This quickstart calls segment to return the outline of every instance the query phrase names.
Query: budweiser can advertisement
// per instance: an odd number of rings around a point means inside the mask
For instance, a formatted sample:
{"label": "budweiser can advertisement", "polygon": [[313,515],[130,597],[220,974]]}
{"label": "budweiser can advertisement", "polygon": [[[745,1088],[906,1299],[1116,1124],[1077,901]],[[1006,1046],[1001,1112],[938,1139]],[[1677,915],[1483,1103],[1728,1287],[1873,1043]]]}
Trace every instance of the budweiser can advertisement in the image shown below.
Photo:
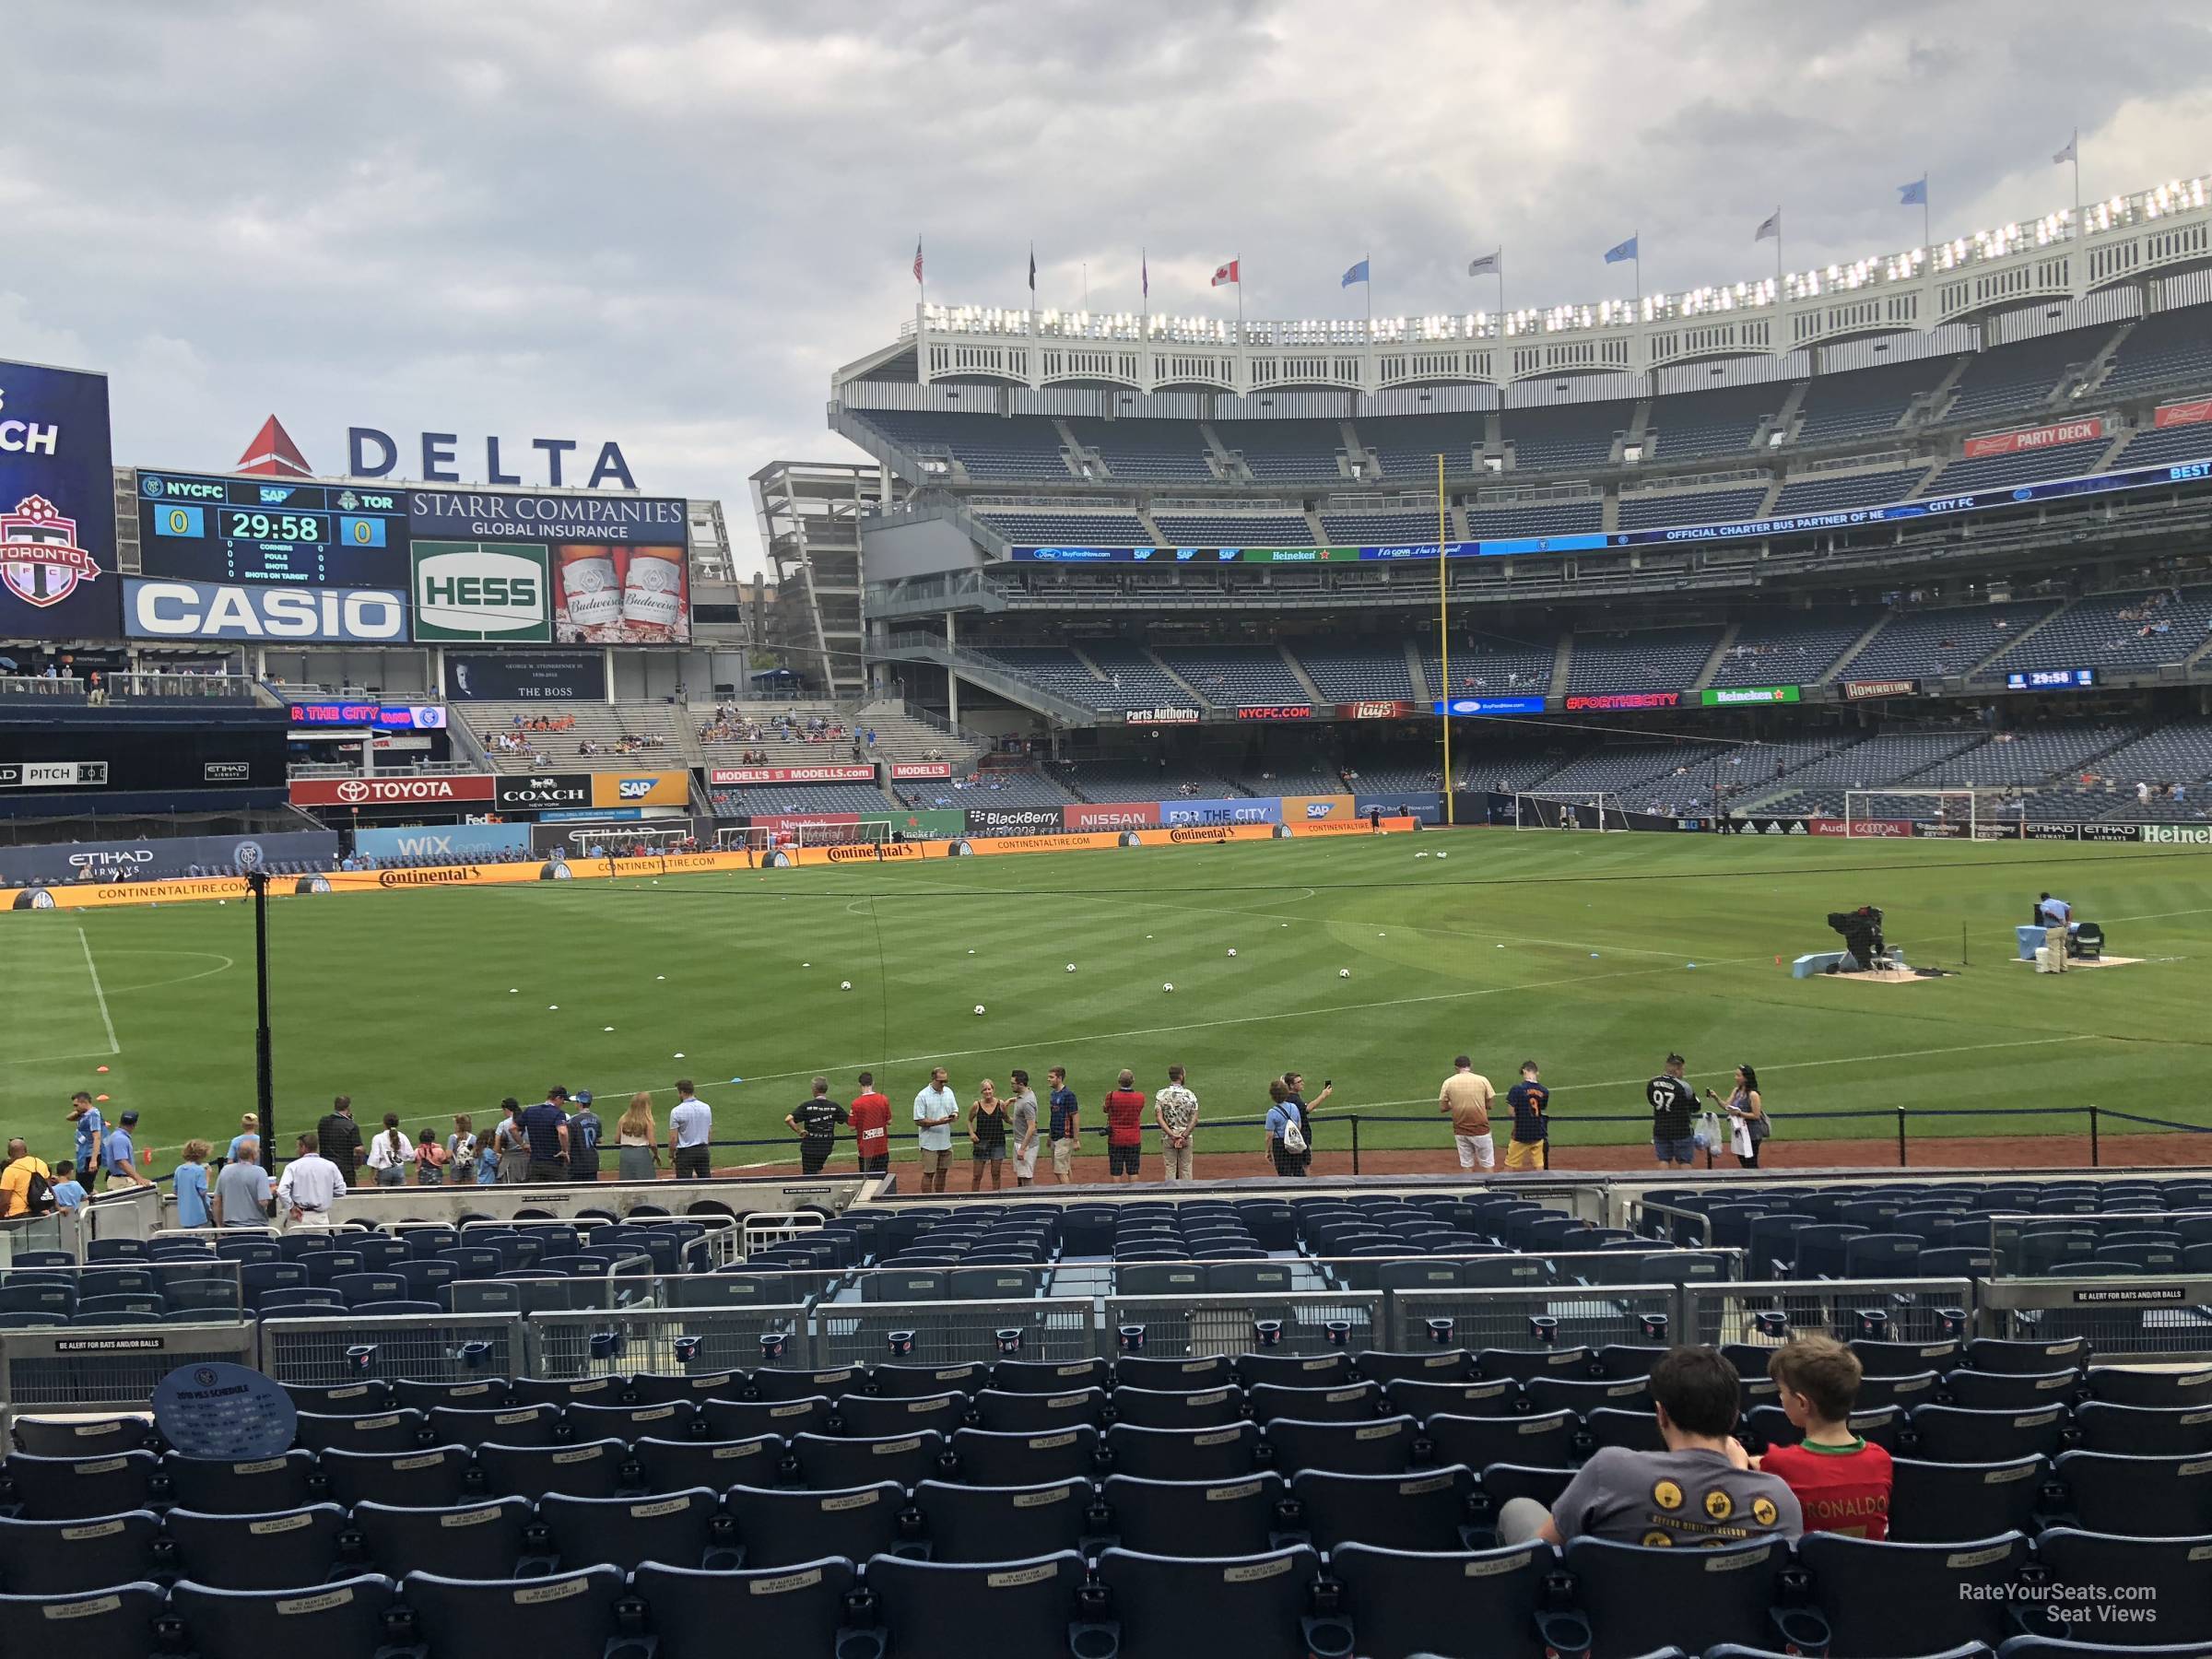
{"label": "budweiser can advertisement", "polygon": [[556,548],[559,582],[555,636],[562,643],[682,643],[689,640],[688,582],[685,549],[679,547],[631,547],[600,544],[560,544]]}

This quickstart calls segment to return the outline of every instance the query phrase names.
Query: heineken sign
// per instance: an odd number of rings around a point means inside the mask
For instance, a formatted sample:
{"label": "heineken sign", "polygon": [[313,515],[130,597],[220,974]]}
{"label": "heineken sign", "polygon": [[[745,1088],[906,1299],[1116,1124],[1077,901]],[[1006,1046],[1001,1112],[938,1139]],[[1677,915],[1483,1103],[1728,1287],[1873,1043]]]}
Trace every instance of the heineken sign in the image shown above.
{"label": "heineken sign", "polygon": [[1700,703],[1706,707],[1745,705],[1794,704],[1801,701],[1801,688],[1794,685],[1782,686],[1709,688],[1697,694]]}

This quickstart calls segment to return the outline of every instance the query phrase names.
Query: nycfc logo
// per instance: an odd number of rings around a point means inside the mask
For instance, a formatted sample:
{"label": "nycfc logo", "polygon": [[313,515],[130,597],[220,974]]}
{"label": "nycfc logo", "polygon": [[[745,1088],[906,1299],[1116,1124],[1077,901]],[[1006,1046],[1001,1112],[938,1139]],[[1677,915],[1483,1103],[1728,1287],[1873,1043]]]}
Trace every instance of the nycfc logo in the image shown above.
{"label": "nycfc logo", "polygon": [[231,862],[241,870],[257,870],[264,866],[265,860],[264,849],[259,843],[249,840],[239,842],[233,852]]}
{"label": "nycfc logo", "polygon": [[36,494],[22,498],[13,512],[0,513],[0,577],[8,591],[30,605],[43,608],[60,604],[75,592],[79,582],[92,582],[101,571],[92,555],[77,545],[77,521],[62,515],[54,504]]}
{"label": "nycfc logo", "polygon": [[211,1367],[203,1366],[195,1369],[193,1378],[198,1386],[205,1388],[213,1388],[219,1381],[218,1375]]}

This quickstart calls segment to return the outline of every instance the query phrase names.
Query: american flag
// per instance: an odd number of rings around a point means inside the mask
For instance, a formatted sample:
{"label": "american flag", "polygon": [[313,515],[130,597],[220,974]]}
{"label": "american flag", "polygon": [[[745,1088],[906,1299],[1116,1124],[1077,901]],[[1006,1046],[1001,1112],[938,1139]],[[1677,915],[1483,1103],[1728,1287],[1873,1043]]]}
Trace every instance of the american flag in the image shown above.
{"label": "american flag", "polygon": [[922,240],[918,237],[912,267],[913,279],[919,284],[924,281],[924,255]]}

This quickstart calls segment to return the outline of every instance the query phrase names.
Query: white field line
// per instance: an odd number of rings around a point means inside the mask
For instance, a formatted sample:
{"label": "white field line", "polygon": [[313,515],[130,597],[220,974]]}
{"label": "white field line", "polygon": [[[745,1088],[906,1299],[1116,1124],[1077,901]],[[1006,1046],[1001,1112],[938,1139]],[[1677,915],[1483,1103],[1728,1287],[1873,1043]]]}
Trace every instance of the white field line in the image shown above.
{"label": "white field line", "polygon": [[121,1050],[105,994],[85,931],[80,926],[77,930],[86,963],[109,1044],[108,1053],[119,1056]]}

